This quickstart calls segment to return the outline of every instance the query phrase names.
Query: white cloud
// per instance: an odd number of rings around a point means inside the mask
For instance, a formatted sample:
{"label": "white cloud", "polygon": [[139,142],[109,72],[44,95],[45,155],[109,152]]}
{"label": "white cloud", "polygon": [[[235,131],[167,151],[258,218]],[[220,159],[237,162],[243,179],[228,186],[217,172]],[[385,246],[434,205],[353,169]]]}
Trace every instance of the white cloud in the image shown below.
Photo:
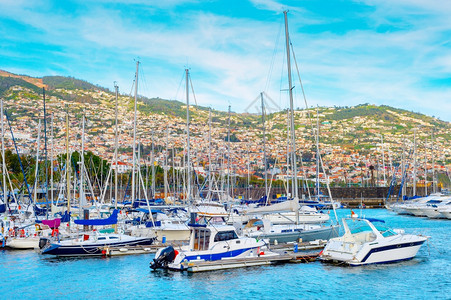
{"label": "white cloud", "polygon": [[[451,64],[449,33],[451,29],[448,19],[451,11],[451,5],[442,1],[362,1],[374,7],[374,12],[362,17],[368,22],[369,28],[349,30],[338,34],[331,30],[309,34],[304,25],[322,24],[333,27],[336,20],[316,15],[292,4],[286,6],[273,0],[254,0],[250,2],[259,9],[278,13],[280,21],[254,20],[252,15],[245,17],[229,17],[201,11],[167,11],[168,24],[153,22],[152,15],[165,5],[175,7],[195,1],[175,0],[157,4],[139,0],[133,0],[133,4],[141,5],[152,10],[148,20],[137,22],[116,6],[104,5],[104,1],[98,0],[79,14],[62,13],[55,16],[44,2],[35,3],[10,1],[0,4],[0,18],[13,19],[29,28],[22,36],[8,37],[8,41],[42,43],[52,47],[52,57],[61,58],[43,69],[44,75],[60,72],[111,87],[114,80],[118,81],[122,91],[128,92],[134,73],[133,59],[140,56],[146,76],[147,89],[141,91],[150,97],[174,98],[184,67],[190,67],[199,104],[224,109],[231,103],[234,111],[242,111],[264,88],[273,56],[274,42],[283,23],[282,9],[289,9],[290,32],[310,105],[347,105],[371,102],[426,112],[448,118],[444,109],[450,107],[446,100],[451,99],[451,90],[444,88],[436,88],[423,84],[434,79],[450,78]],[[285,107],[285,100],[280,100],[281,90],[287,88],[284,61],[284,39],[282,30],[268,94]],[[12,57],[14,53],[7,49],[1,49],[1,56]],[[303,100],[298,98],[296,106],[303,107]],[[126,1],[116,0],[114,4],[121,5]],[[27,70],[31,74],[37,75],[35,70]],[[392,29],[381,30],[385,26]]]}

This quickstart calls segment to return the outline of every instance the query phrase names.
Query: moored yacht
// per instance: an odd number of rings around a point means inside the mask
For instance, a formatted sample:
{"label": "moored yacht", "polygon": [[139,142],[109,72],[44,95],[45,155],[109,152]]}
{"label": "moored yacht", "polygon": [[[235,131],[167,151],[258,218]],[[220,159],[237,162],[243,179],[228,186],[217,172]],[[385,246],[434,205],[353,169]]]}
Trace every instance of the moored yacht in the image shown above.
{"label": "moored yacht", "polygon": [[[393,230],[380,223],[384,221],[374,219],[352,218],[343,218],[343,225],[345,232],[343,236],[336,238],[330,239],[320,256],[323,261],[342,262],[354,266],[369,264],[387,263],[411,259],[416,255],[422,245],[429,237],[419,235],[405,234],[403,230]],[[377,226],[372,223],[379,223]]]}
{"label": "moored yacht", "polygon": [[152,238],[148,237],[134,237],[122,234],[109,234],[101,233],[97,230],[92,232],[83,234],[79,237],[74,239],[65,240],[58,242],[53,242],[49,239],[43,238],[39,241],[39,245],[42,254],[49,254],[59,256],[99,256],[103,255],[103,249],[106,247],[122,247],[145,246],[149,246],[153,244],[155,240],[155,237]]}
{"label": "moored yacht", "polygon": [[255,238],[239,237],[234,227],[229,225],[191,224],[191,234],[189,244],[176,249],[171,246],[158,250],[151,264],[151,269],[160,269],[158,268],[177,270],[186,270],[191,264],[189,263],[209,261],[216,261],[239,258],[248,258],[268,256],[277,256],[278,254],[267,251],[266,242],[262,240],[256,240]]}

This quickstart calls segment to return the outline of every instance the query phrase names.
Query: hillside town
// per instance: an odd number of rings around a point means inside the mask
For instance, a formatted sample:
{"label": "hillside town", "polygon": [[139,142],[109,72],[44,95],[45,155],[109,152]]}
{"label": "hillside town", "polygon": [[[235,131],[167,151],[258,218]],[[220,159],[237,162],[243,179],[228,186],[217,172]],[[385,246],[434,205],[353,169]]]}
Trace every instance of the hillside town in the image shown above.
{"label": "hillside town", "polygon": [[[388,186],[394,173],[399,179],[403,165],[408,169],[410,178],[415,171],[418,186],[448,185],[451,174],[451,124],[429,117],[392,108],[365,104],[357,107],[324,107],[295,110],[296,138],[296,152],[299,159],[298,176],[314,182],[318,176],[321,183],[328,181],[334,186]],[[86,116],[85,135],[85,151],[90,151],[112,163],[115,139],[115,94],[97,89],[54,89],[54,93],[77,99],[73,102],[51,94],[46,96],[46,119],[44,124],[44,103],[41,94],[22,86],[13,86],[5,93],[4,108],[9,116],[12,130],[20,153],[35,154],[39,142],[41,152],[44,148],[44,130],[52,158],[65,151],[66,117],[68,113],[70,151],[81,151],[82,115]],[[210,171],[234,176],[263,178],[266,169],[268,180],[287,180],[291,177],[287,162],[287,117],[284,111],[267,114],[265,124],[265,145],[263,141],[263,124],[259,115],[211,111],[211,119],[209,109],[190,106],[191,161],[197,173],[204,176]],[[140,164],[149,166],[153,164],[181,169],[185,167],[186,143],[186,118],[170,115],[163,112],[138,109],[137,115],[137,143],[141,144]],[[126,95],[118,95],[118,130],[120,171],[125,173],[131,170],[133,137],[133,98]],[[14,147],[10,129],[5,128],[5,146],[10,149]],[[317,160],[316,139],[321,160]],[[145,107],[145,102],[141,98],[138,107]],[[265,148],[268,167],[264,168]],[[351,112],[349,116],[339,116],[344,112]],[[186,105],[179,108],[186,111]],[[365,110],[370,113],[358,113]]]}

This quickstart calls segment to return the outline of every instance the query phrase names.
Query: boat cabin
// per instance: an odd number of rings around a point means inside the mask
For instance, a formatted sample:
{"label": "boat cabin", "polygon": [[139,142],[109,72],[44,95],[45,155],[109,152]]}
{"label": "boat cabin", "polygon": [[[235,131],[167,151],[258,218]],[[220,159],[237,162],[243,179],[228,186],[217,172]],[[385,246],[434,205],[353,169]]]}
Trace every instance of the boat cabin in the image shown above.
{"label": "boat cabin", "polygon": [[215,226],[217,227],[209,226],[205,226],[199,225],[191,228],[190,245],[190,249],[194,251],[199,251],[208,250],[212,247],[219,242],[227,241],[232,240],[239,239],[235,229],[233,226]]}
{"label": "boat cabin", "polygon": [[394,230],[390,228],[385,225],[383,220],[373,219],[370,218],[368,219],[344,218],[343,222],[345,233],[343,236],[346,241],[350,239],[364,243],[367,242],[371,242],[378,238],[385,238],[399,234]]}

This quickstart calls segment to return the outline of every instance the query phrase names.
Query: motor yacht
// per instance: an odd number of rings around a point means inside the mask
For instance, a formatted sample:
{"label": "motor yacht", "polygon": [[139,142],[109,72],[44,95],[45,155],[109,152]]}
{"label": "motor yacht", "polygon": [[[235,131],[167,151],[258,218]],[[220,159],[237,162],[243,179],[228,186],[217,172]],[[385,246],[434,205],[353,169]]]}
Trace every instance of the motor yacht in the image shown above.
{"label": "motor yacht", "polygon": [[371,264],[387,263],[411,259],[417,254],[422,244],[429,238],[421,235],[405,234],[403,230],[393,230],[383,225],[384,221],[380,220],[359,218],[352,217],[343,219],[343,227],[345,232],[343,236],[335,238],[329,240],[325,248],[321,253],[320,258],[325,261],[340,262],[355,266]]}
{"label": "motor yacht", "polygon": [[216,261],[240,258],[249,258],[265,256],[277,256],[278,254],[267,251],[266,242],[262,240],[256,240],[255,238],[239,237],[234,227],[229,225],[195,224],[190,224],[191,232],[189,244],[175,249],[171,246],[158,250],[153,261],[151,263],[151,269],[158,269],[185,270],[191,265],[189,263],[209,261]]}

